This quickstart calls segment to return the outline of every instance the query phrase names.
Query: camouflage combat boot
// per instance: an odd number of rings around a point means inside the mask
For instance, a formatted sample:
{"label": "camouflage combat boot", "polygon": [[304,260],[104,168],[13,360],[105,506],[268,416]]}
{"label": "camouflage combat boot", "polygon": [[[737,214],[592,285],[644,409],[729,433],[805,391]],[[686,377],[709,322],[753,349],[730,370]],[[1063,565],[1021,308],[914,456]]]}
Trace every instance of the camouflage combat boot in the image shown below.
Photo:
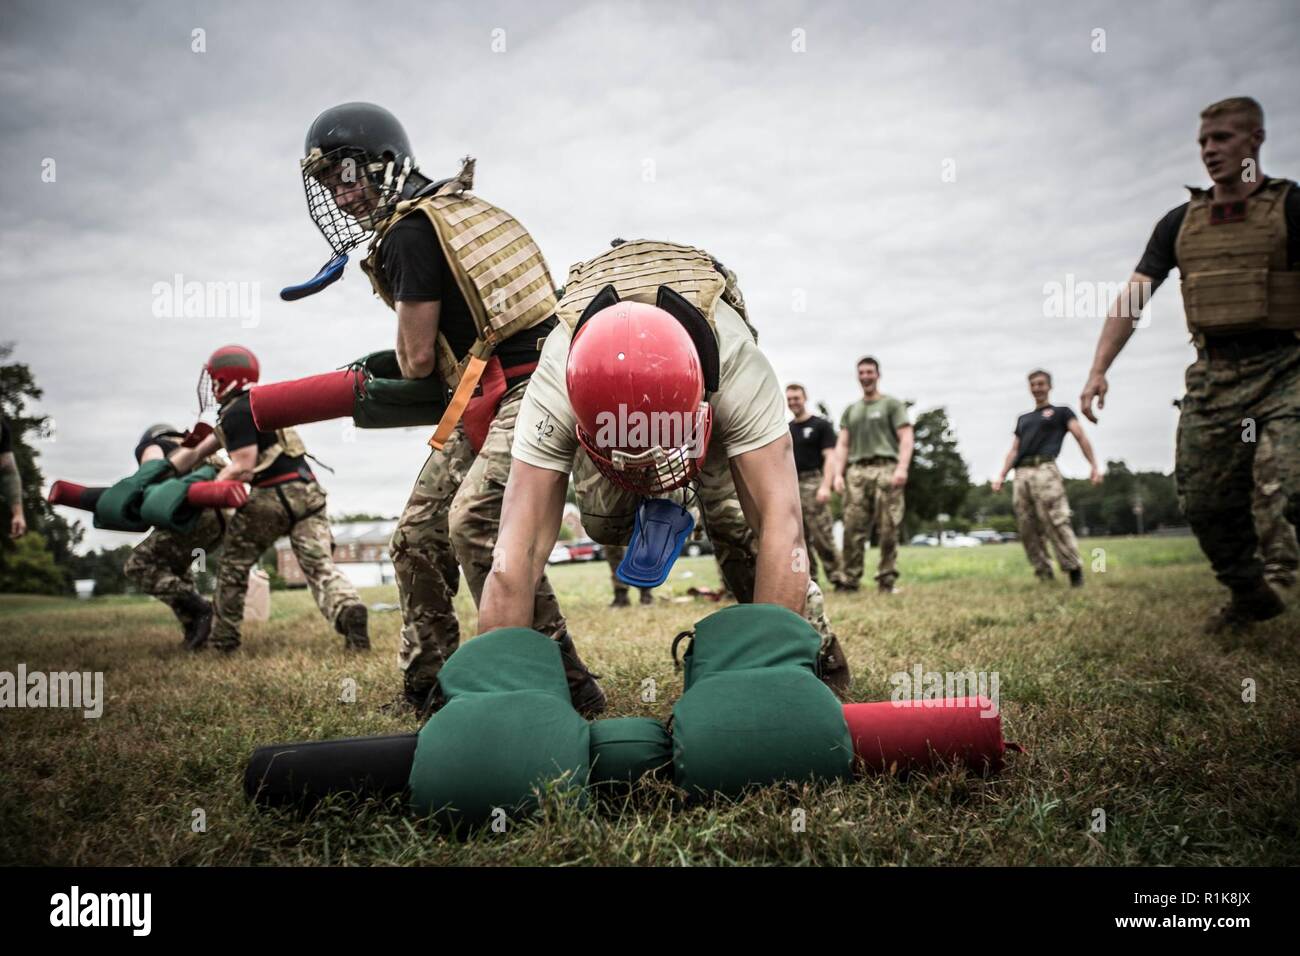
{"label": "camouflage combat boot", "polygon": [[371,648],[368,632],[368,610],[364,604],[357,603],[348,606],[340,613],[335,623],[336,630],[343,635],[345,642],[345,650],[352,651],[367,651]]}
{"label": "camouflage combat boot", "polygon": [[[196,593],[192,592],[183,596],[178,602],[180,606],[177,610],[177,616],[181,618],[184,627],[183,642],[184,649],[194,651],[200,650],[206,643],[211,631],[213,619],[213,609],[211,603]],[[182,610],[188,618],[188,622],[181,616]]]}
{"label": "camouflage combat boot", "polygon": [[1219,634],[1244,631],[1254,622],[1267,620],[1282,614],[1285,609],[1285,604],[1276,592],[1262,579],[1252,588],[1241,590],[1233,590],[1230,602],[1212,615],[1205,627],[1206,634]]}
{"label": "camouflage combat boot", "polygon": [[603,712],[607,707],[606,697],[597,680],[597,676],[588,669],[580,658],[569,633],[565,630],[556,640],[560,648],[567,678],[572,704],[579,714],[589,719]]}

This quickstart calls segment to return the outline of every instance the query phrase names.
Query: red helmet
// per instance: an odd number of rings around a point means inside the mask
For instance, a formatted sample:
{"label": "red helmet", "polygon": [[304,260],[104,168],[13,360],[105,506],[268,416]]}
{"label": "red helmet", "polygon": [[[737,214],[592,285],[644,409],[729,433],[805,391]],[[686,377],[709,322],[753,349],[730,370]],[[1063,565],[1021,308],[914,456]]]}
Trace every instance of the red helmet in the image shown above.
{"label": "red helmet", "polygon": [[618,486],[646,496],[668,492],[688,484],[700,470],[711,431],[712,410],[705,400],[708,388],[716,388],[717,351],[713,333],[697,310],[673,291],[661,287],[658,305],[620,300],[608,285],[582,315],[571,343],[566,370],[566,388],[577,419],[577,438],[599,471]]}
{"label": "red helmet", "polygon": [[205,410],[214,394],[219,402],[234,390],[258,381],[260,376],[260,365],[255,355],[245,347],[229,344],[214,351],[203,367],[198,386],[198,393],[201,410]]}

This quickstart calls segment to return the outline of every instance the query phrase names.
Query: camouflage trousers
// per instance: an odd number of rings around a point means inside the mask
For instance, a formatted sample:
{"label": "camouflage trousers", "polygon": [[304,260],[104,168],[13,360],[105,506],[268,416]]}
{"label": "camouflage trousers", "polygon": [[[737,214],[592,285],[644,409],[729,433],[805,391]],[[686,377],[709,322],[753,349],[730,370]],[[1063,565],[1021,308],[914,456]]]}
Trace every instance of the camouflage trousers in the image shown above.
{"label": "camouflage trousers", "polygon": [[861,462],[849,465],[846,471],[843,514],[844,530],[842,570],[838,583],[849,588],[858,588],[864,569],[864,553],[873,532],[880,551],[879,564],[875,579],[882,584],[892,585],[899,575],[897,568],[898,538],[901,531],[904,514],[904,490],[892,487],[892,478],[897,467],[897,461]]}
{"label": "camouflage trousers", "polygon": [[217,509],[206,509],[201,512],[197,525],[187,533],[155,529],[133,549],[124,566],[125,577],[141,592],[153,596],[169,607],[184,628],[191,623],[193,609],[202,600],[195,586],[193,572],[197,561],[202,568],[220,547],[226,526],[226,516]]}
{"label": "camouflage trousers", "polygon": [[[753,603],[757,562],[757,539],[742,510],[726,453],[720,444],[712,444],[707,452],[699,475],[692,486],[723,582],[740,603]],[[615,485],[599,473],[585,453],[580,451],[574,461],[575,494],[587,535],[606,546],[626,546],[634,529],[638,496]],[[838,642],[826,615],[822,593],[815,581],[810,578],[803,616],[821,633],[823,649],[839,653]],[[680,504],[683,492],[674,492]]]}
{"label": "camouflage trousers", "polygon": [[829,501],[823,503],[817,501],[817,492],[822,482],[822,473],[810,471],[799,475],[800,500],[806,547],[808,552],[808,565],[810,577],[816,580],[818,576],[818,557],[825,568],[828,580],[837,581],[841,572],[841,558],[835,543],[833,531],[833,518]]}
{"label": "camouflage trousers", "polygon": [[326,493],[315,481],[304,482],[295,480],[263,488],[253,488],[246,503],[235,511],[229,524],[218,575],[213,624],[208,646],[228,650],[239,645],[250,571],[263,553],[283,535],[288,535],[292,549],[321,613],[337,629],[339,615],[347,608],[361,602],[350,580],[335,565],[332,558],[333,539],[326,511]]}
{"label": "camouflage trousers", "polygon": [[[500,520],[502,500],[511,465],[511,448],[518,409],[525,391],[522,383],[504,396],[481,449],[476,454],[460,426],[441,450],[431,453],[419,475],[390,542],[403,618],[399,659],[406,690],[413,695],[427,693],[447,657],[460,645],[460,629],[454,606],[462,567],[477,607],[490,566]],[[548,580],[543,574],[535,598],[533,628],[554,638],[563,633],[567,625]]]}
{"label": "camouflage trousers", "polygon": [[1288,588],[1295,583],[1297,569],[1300,564],[1300,549],[1295,528],[1287,521],[1285,515],[1286,501],[1278,474],[1275,452],[1268,432],[1259,436],[1254,463],[1254,491],[1252,499],[1252,509],[1265,576],[1271,582]]}
{"label": "camouflage trousers", "polygon": [[1082,567],[1076,537],[1071,524],[1072,515],[1063,479],[1055,462],[1044,462],[1039,464],[1016,466],[1013,490],[1013,505],[1019,535],[1028,559],[1038,577],[1051,578],[1053,573],[1047,545],[1051,546],[1061,570],[1067,573]]}
{"label": "camouflage trousers", "polygon": [[1277,490],[1273,494],[1283,502],[1282,514],[1293,527],[1300,521],[1300,341],[1256,356],[1235,360],[1211,359],[1204,353],[1186,370],[1186,391],[1178,427],[1175,472],[1180,504],[1220,583],[1237,591],[1255,588],[1265,570],[1251,507],[1255,481],[1253,466],[1260,438],[1265,436],[1272,445]]}

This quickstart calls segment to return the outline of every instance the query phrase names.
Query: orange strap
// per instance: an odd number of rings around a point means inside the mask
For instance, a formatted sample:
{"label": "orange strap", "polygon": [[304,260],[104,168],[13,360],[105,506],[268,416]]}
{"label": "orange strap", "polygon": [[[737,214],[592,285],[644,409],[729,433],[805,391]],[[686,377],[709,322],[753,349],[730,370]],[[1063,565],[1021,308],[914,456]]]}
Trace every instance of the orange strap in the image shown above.
{"label": "orange strap", "polygon": [[440,451],[449,439],[470,401],[487,364],[487,360],[471,355],[450,402],[428,444],[434,449]]}

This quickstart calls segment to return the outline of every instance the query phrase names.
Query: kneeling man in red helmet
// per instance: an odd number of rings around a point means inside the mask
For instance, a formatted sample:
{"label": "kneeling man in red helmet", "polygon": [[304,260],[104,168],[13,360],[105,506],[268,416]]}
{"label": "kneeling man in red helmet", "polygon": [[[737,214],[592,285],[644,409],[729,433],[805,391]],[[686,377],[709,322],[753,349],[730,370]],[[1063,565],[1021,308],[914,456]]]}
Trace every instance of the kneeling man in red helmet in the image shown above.
{"label": "kneeling man in red helmet", "polygon": [[825,616],[821,591],[809,578],[796,471],[781,385],[758,345],[733,274],[702,250],[666,242],[616,240],[611,251],[572,267],[556,313],[561,321],[549,335],[519,411],[492,570],[484,587],[478,629],[530,625],[536,586],[559,531],[571,471],[586,534],[605,545],[627,545],[641,512],[647,560],[671,551],[672,520],[654,524],[642,502],[667,498],[682,506],[693,491],[730,588],[740,601],[779,604],[805,616],[822,633],[821,678],[840,695],[848,692],[849,666]]}

